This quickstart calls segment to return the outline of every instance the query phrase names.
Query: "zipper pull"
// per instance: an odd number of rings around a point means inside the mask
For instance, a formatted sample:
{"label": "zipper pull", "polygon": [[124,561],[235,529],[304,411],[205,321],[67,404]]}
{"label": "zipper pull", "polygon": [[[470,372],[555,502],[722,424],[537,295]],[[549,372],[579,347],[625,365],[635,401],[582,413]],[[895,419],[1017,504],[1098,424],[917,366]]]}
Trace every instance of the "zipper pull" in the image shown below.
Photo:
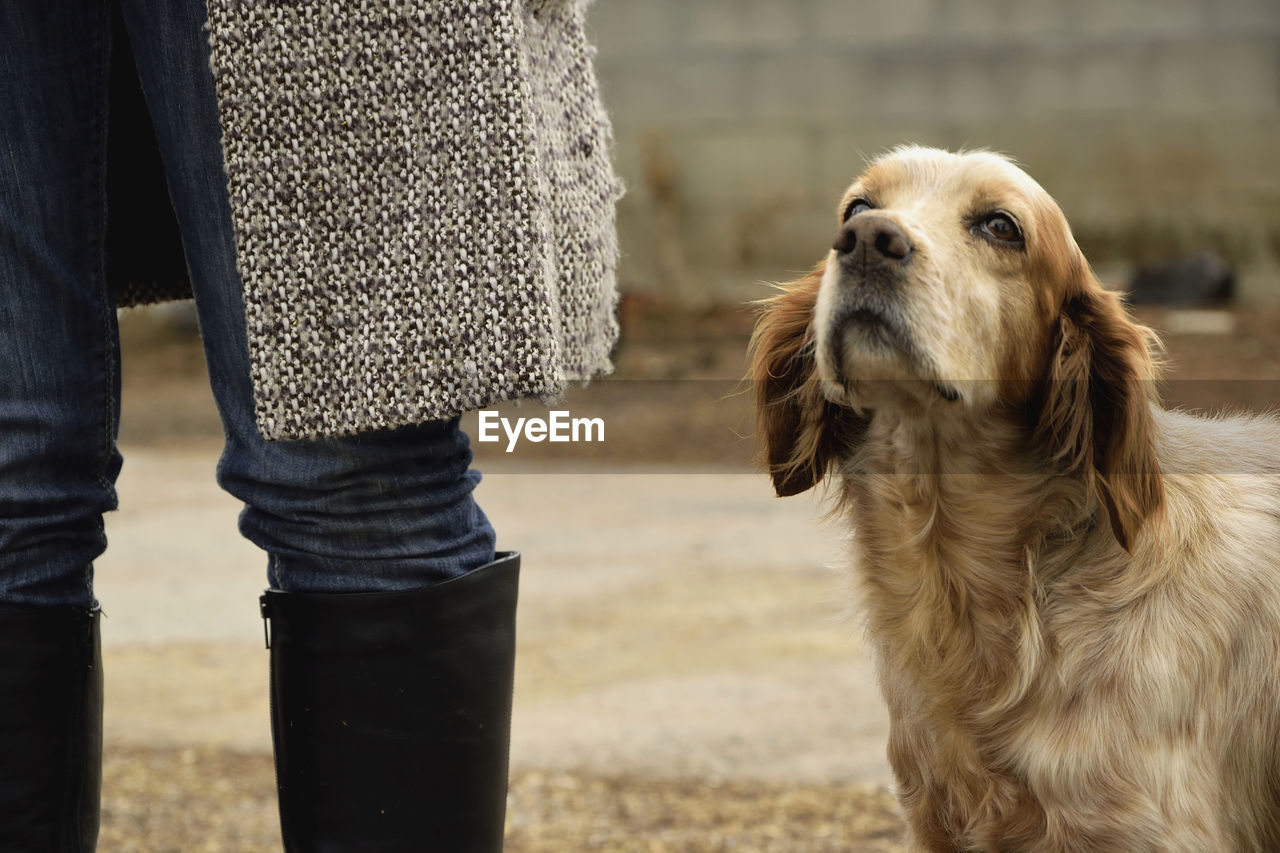
{"label": "zipper pull", "polygon": [[260,612],[263,620],[265,648],[269,650],[271,647],[269,627],[270,615],[270,610],[268,596],[264,594],[260,598]]}

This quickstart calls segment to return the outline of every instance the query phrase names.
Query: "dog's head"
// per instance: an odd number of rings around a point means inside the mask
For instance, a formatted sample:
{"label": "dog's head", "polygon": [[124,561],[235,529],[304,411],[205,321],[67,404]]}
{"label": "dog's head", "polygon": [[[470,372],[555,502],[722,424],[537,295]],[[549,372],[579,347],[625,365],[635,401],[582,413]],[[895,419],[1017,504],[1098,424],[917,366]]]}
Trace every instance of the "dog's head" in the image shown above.
{"label": "dog's head", "polygon": [[1162,492],[1151,427],[1154,371],[1149,331],[1131,321],[1117,296],[1097,283],[1057,203],[1033,180],[1004,157],[982,151],[959,154],[907,146],[875,160],[841,197],[831,251],[814,271],[765,303],[753,343],[752,369],[766,459],[779,495],[795,494],[814,486],[836,460],[856,452],[876,411],[891,408],[901,416],[938,419],[1024,412],[1029,436],[1059,471],[1084,477],[1106,507],[1118,540],[1127,548],[1144,520],[1160,507]]}

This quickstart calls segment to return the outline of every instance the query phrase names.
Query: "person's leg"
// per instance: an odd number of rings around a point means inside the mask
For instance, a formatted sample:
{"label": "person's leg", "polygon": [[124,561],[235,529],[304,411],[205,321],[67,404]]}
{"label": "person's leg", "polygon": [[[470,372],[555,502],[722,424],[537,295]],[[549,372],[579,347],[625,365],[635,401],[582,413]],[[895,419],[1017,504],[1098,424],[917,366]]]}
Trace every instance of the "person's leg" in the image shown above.
{"label": "person's leg", "polygon": [[495,558],[493,529],[471,496],[480,475],[470,470],[471,449],[456,420],[338,439],[266,443],[256,429],[241,294],[201,0],[124,0],[125,17],[157,133],[187,254],[212,382],[227,436],[218,481],[247,504],[239,522],[243,533],[268,552],[270,590],[261,605],[271,627],[272,711],[283,830],[286,850],[423,850],[429,845],[463,852],[501,849],[505,804],[518,556]]}
{"label": "person's leg", "polygon": [[124,0],[123,7],[148,106],[153,116],[192,277],[211,379],[228,440],[217,472],[222,486],[246,503],[240,530],[269,554],[269,582],[281,590],[340,592],[411,589],[460,575],[494,559],[494,532],[471,496],[480,475],[469,469],[471,454],[468,439],[454,421],[328,440],[266,442],[256,429],[242,295],[225,176],[202,2],[195,0]]}
{"label": "person's leg", "polygon": [[92,606],[92,563],[107,547],[101,514],[116,507],[114,483],[122,462],[115,443],[119,412],[119,357],[114,300],[105,278],[105,172],[109,30],[105,5],[67,0],[24,2],[0,3],[0,601],[16,604]]}
{"label": "person's leg", "polygon": [[92,588],[92,562],[106,547],[101,514],[116,507],[114,483],[122,462],[115,446],[119,396],[118,351],[114,304],[104,273],[107,84],[111,43],[106,5],[75,0],[17,0],[0,4],[0,646],[0,828],[0,850],[89,851],[96,845],[101,758],[101,672],[97,650],[97,613]]}

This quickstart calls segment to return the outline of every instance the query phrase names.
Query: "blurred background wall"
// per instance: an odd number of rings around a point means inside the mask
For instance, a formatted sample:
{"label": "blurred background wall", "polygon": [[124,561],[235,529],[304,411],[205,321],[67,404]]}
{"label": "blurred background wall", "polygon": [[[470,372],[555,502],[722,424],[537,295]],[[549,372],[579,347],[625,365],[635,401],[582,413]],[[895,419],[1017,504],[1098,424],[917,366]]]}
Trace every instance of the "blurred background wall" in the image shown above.
{"label": "blurred background wall", "polygon": [[604,96],[615,123],[618,165],[630,191],[619,212],[625,260],[620,272],[624,288],[694,302],[742,299],[752,280],[787,280],[816,262],[829,247],[837,198],[868,157],[902,142],[992,148],[1012,155],[1062,203],[1088,256],[1103,276],[1119,285],[1140,265],[1206,249],[1230,261],[1239,272],[1237,293],[1245,300],[1280,300],[1280,0],[604,0],[598,0],[591,13]]}

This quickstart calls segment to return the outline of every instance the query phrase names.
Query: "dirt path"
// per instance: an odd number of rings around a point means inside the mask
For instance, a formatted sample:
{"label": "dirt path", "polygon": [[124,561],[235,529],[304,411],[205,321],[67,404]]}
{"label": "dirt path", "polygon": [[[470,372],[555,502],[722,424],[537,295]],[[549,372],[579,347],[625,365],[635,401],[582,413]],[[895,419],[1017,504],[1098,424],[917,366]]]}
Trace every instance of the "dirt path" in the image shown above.
{"label": "dirt path", "polygon": [[[524,552],[513,745],[512,851],[627,850],[891,850],[895,820],[885,790],[884,713],[853,624],[842,617],[846,599],[837,531],[819,526],[813,500],[775,501],[759,476],[743,474],[658,475],[612,467],[605,473],[491,473],[478,494],[507,546]],[[105,626],[107,781],[103,850],[270,850],[275,842],[262,632],[255,601],[263,582],[263,557],[236,534],[237,504],[212,483],[217,445],[204,442],[184,448],[126,447],[120,511],[108,517],[109,552],[97,564],[97,587],[108,616]]]}
{"label": "dirt path", "polygon": [[[507,546],[521,549],[524,557],[513,761],[516,768],[712,778],[887,783],[882,754],[884,715],[853,625],[840,617],[845,605],[837,535],[813,521],[820,514],[811,500],[776,501],[758,477],[741,474],[655,475],[611,469],[609,473],[489,474],[478,493]],[[219,745],[250,750],[268,749],[263,688],[265,657],[255,598],[262,584],[262,557],[235,534],[236,503],[212,485],[215,449],[211,447],[182,450],[127,448],[120,511],[109,518],[110,549],[97,566],[97,587],[109,617],[104,630],[109,683],[107,729],[109,740],[152,745]]]}

